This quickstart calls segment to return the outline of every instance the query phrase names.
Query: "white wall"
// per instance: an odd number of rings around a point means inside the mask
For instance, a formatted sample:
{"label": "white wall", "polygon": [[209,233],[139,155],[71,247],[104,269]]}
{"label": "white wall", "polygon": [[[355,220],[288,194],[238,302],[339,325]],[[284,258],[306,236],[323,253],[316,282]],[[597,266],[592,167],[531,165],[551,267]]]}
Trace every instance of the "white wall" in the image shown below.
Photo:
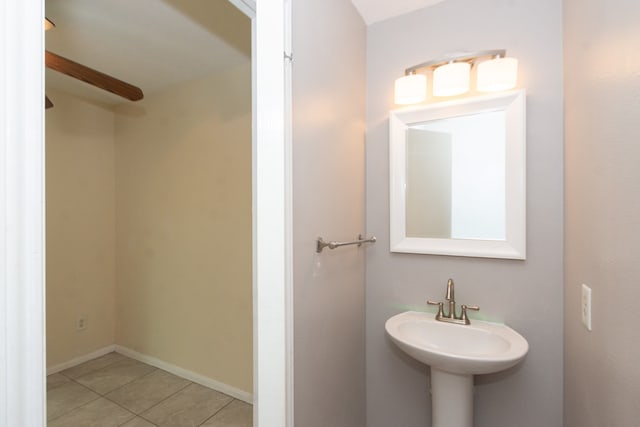
{"label": "white wall", "polygon": [[364,231],[364,131],[365,109],[365,26],[349,0],[297,0],[293,2],[293,190],[294,336],[295,426],[361,427],[365,425],[364,330],[364,255],[368,248],[352,246],[315,253],[315,240],[319,235],[329,240],[351,240]]}
{"label": "white wall", "polygon": [[[640,170],[637,165],[640,154],[640,123],[638,116],[640,105],[640,34],[638,27],[640,3],[626,0],[564,0],[565,58],[566,197],[565,208],[565,423],[566,427],[638,426],[640,383],[640,336],[636,321],[637,305],[640,300],[638,246],[640,231]],[[582,282],[592,287],[592,332],[588,332],[581,323],[580,303]]]}
{"label": "white wall", "polygon": [[[562,425],[562,224],[563,188],[562,63],[562,3],[557,0],[530,1],[526,0],[450,0],[429,8],[372,25],[368,28],[367,51],[367,207],[367,232],[376,234],[380,239],[367,253],[366,331],[367,377],[367,418],[369,427],[403,426],[410,427],[430,425],[429,369],[405,355],[385,337],[384,323],[390,316],[413,307],[425,308],[426,298],[443,300],[448,277],[455,279],[457,300],[461,303],[478,304],[481,308],[480,316],[507,323],[526,337],[531,349],[523,364],[504,373],[476,378],[475,427],[524,427],[555,426]],[[527,261],[403,254],[389,253],[388,110],[393,109],[393,82],[409,66],[459,50],[473,51],[502,48],[520,60],[519,83],[527,92]]]}

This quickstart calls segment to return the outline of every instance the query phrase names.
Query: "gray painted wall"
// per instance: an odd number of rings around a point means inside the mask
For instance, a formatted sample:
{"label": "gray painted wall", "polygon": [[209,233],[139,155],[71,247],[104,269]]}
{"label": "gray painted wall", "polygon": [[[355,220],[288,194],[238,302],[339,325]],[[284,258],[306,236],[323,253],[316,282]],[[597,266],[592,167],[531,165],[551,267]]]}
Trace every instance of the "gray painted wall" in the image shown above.
{"label": "gray painted wall", "polygon": [[[447,278],[452,277],[456,282],[457,301],[480,305],[482,316],[508,323],[527,338],[531,350],[523,364],[505,373],[476,378],[475,427],[517,427],[562,426],[562,375],[563,191],[562,54],[562,3],[558,0],[450,0],[432,7],[370,26],[367,37],[367,106],[366,193],[367,231],[378,236],[379,242],[367,251],[366,284],[367,418],[369,427],[413,427],[430,425],[430,405],[428,368],[404,356],[385,336],[384,323],[387,318],[410,307],[424,307],[426,298],[443,299]],[[389,253],[388,110],[393,108],[393,83],[406,67],[456,51],[469,51],[502,48],[520,60],[519,85],[527,90],[527,260],[523,261],[405,254]]]}
{"label": "gray painted wall", "polygon": [[[566,197],[565,214],[565,426],[572,427],[627,426],[638,425],[640,386],[640,333],[636,320],[638,311],[640,266],[637,241],[640,234],[640,115],[640,31],[638,26],[640,3],[633,0],[564,0],[565,48]],[[580,305],[580,283],[585,283],[592,288],[592,332],[588,332],[581,324]]]}
{"label": "gray painted wall", "polygon": [[293,129],[294,287],[294,336],[295,426],[361,427],[365,425],[364,312],[364,255],[367,248],[352,246],[315,253],[315,240],[319,235],[328,240],[351,240],[364,231],[364,164],[366,27],[349,0],[297,0],[293,2]]}

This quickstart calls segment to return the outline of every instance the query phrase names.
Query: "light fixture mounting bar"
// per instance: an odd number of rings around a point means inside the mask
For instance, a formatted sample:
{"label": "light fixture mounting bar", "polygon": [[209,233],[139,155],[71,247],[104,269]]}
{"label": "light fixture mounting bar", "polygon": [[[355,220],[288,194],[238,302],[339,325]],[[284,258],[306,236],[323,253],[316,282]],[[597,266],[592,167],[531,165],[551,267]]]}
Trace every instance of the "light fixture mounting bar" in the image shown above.
{"label": "light fixture mounting bar", "polygon": [[427,68],[430,69],[452,62],[469,62],[473,63],[476,59],[485,58],[503,57],[507,54],[505,49],[500,49],[496,50],[489,50],[467,53],[455,54],[418,64],[410,67],[405,70],[405,75],[411,75],[419,69]]}

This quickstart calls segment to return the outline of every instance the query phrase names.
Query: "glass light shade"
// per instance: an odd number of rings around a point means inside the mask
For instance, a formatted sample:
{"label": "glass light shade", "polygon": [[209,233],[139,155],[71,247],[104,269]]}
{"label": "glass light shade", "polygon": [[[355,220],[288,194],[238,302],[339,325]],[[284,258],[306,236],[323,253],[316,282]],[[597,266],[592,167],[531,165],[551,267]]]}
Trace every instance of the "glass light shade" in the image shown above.
{"label": "glass light shade", "polygon": [[517,59],[509,57],[510,58],[503,57],[482,62],[478,65],[477,74],[477,90],[483,92],[501,91],[511,89],[515,87],[517,83],[517,75],[518,63]]}
{"label": "glass light shade", "polygon": [[433,73],[433,94],[436,96],[453,96],[465,93],[469,90],[470,70],[470,64],[465,62],[458,62],[443,65],[435,69]]}
{"label": "glass light shade", "polygon": [[395,84],[395,103],[403,105],[419,103],[426,99],[427,85],[427,77],[423,74],[412,74],[396,79]]}

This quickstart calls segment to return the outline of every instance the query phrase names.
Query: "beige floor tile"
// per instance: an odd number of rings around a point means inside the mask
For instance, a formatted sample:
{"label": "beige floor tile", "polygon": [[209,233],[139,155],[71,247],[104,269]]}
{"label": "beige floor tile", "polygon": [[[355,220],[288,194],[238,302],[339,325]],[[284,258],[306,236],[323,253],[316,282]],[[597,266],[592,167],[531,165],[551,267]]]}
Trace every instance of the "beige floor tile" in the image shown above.
{"label": "beige floor tile", "polygon": [[238,400],[235,400],[226,406],[203,424],[202,427],[253,427],[253,409],[252,405],[246,403]]}
{"label": "beige floor tile", "polygon": [[75,379],[90,372],[100,369],[119,361],[123,360],[128,358],[118,353],[112,352],[105,355],[81,364],[63,371],[61,372],[66,376]]}
{"label": "beige floor tile", "polygon": [[64,384],[70,382],[70,379],[63,375],[59,373],[55,373],[57,374],[52,374],[47,376],[47,389],[48,391]]}
{"label": "beige floor tile", "polygon": [[137,417],[132,420],[122,425],[122,427],[155,427],[155,424],[153,424],[146,420],[140,417]]}
{"label": "beige floor tile", "polygon": [[122,424],[135,417],[135,415],[104,398],[99,398],[79,408],[48,423],[48,427],[114,427],[121,426]]}
{"label": "beige floor tile", "polygon": [[98,393],[103,395],[146,375],[156,370],[156,368],[128,358],[112,364],[101,369],[90,372],[76,379],[76,381]]}
{"label": "beige floor tile", "polygon": [[155,405],[168,397],[189,385],[189,381],[171,374],[165,371],[159,369],[136,380],[104,396],[124,407],[134,413],[139,414]]}
{"label": "beige floor tile", "polygon": [[97,399],[99,395],[84,387],[74,382],[69,381],[47,392],[47,419],[50,420],[58,417],[93,400]]}
{"label": "beige floor tile", "polygon": [[143,417],[161,427],[193,427],[198,426],[230,402],[233,398],[218,392],[196,384],[191,385],[143,413]]}

